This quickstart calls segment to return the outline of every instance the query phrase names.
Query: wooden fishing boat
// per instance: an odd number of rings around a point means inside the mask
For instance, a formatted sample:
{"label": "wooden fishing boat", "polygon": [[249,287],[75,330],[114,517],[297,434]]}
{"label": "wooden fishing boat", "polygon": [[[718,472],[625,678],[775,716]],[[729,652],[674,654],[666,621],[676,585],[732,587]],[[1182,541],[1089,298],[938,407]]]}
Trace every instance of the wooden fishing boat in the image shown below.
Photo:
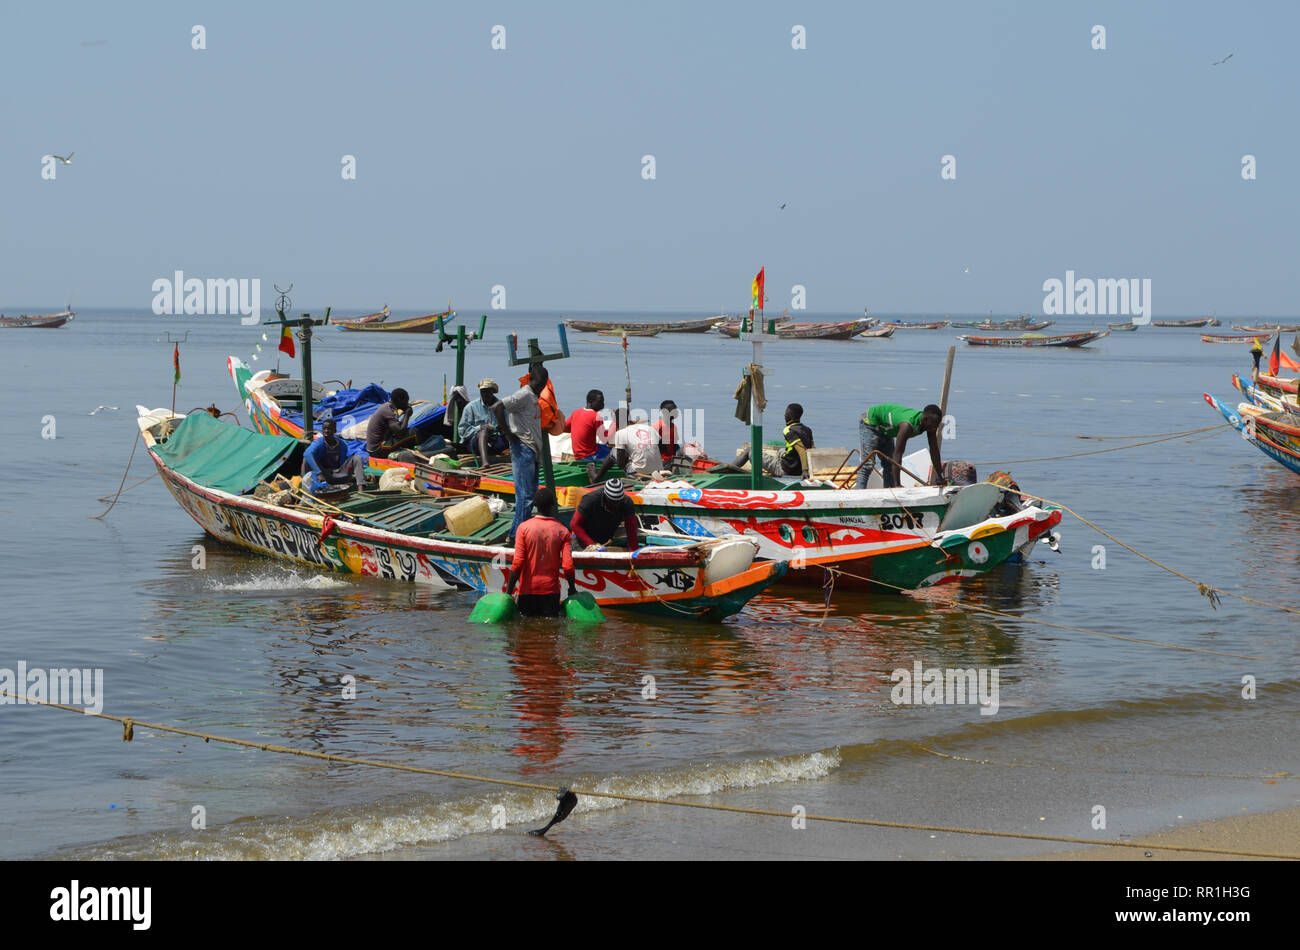
{"label": "wooden fishing boat", "polygon": [[54,314],[29,316],[24,314],[17,317],[8,317],[0,316],[0,327],[17,328],[56,328],[61,327],[75,318],[75,313],[69,309],[63,312]]}
{"label": "wooden fishing boat", "polygon": [[1287,379],[1262,373],[1256,377],[1256,384],[1265,391],[1277,395],[1286,395],[1297,396],[1297,379]]}
{"label": "wooden fishing boat", "polygon": [[582,332],[600,332],[604,330],[616,330],[627,329],[630,335],[634,335],[631,331],[649,330],[654,332],[685,333],[704,332],[727,320],[726,315],[718,315],[710,318],[659,322],[630,322],[587,321],[571,319],[563,321],[567,327]]}
{"label": "wooden fishing boat", "polygon": [[883,324],[886,326],[890,326],[896,329],[917,330],[937,330],[949,326],[949,321],[941,321],[921,323],[912,323],[897,321],[893,321]]}
{"label": "wooden fishing boat", "polygon": [[[785,339],[846,339],[871,328],[871,321],[866,319],[833,323],[776,323],[775,328],[776,335]],[[730,323],[718,326],[718,331],[732,338],[740,337],[741,323]]]}
{"label": "wooden fishing boat", "polygon": [[887,338],[892,336],[897,328],[890,326],[881,326],[868,328],[856,334],[856,339],[873,338]]}
{"label": "wooden fishing boat", "polygon": [[975,329],[986,331],[1011,330],[1019,330],[1031,332],[1037,332],[1054,325],[1054,321],[1047,320],[1039,321],[1027,321],[1019,318],[1019,320],[1000,322],[985,321],[970,325]]}
{"label": "wooden fishing boat", "polygon": [[[317,502],[297,491],[271,492],[266,479],[293,472],[302,444],[290,437],[258,434],[196,412],[182,419],[165,410],[138,408],[140,428],[148,451],[169,491],[184,510],[212,537],[275,559],[314,568],[425,585],[441,590],[501,591],[514,550],[506,545],[513,514],[508,507],[472,534],[456,534],[449,529],[445,511],[456,501],[401,492],[357,492],[336,505]],[[750,539],[702,539],[684,546],[647,547],[637,551],[574,552],[577,590],[591,593],[601,608],[639,611],[685,619],[719,620],[734,613],[787,569],[784,561],[754,560],[758,545]]]}
{"label": "wooden fishing boat", "polygon": [[849,321],[824,323],[792,323],[777,325],[775,329],[778,337],[790,339],[848,339],[871,328],[871,321],[866,318]]}
{"label": "wooden fishing boat", "polygon": [[[744,321],[740,320],[720,322],[714,325],[713,330],[734,338],[738,336]],[[779,326],[790,323],[791,319],[788,315],[779,315],[781,316],[763,318],[762,322],[764,326],[770,325]]]}
{"label": "wooden fishing boat", "polygon": [[1269,335],[1288,332],[1300,332],[1300,325],[1262,325],[1258,326],[1231,324],[1234,330],[1252,333],[1265,333]]}
{"label": "wooden fishing boat", "polygon": [[1211,317],[1182,320],[1174,320],[1152,321],[1152,325],[1158,327],[1170,328],[1185,327],[1195,328],[1216,327],[1221,325],[1220,321]]}
{"label": "wooden fishing boat", "polygon": [[1262,344],[1269,339],[1270,334],[1202,334],[1200,338],[1202,342],[1216,344],[1249,344],[1255,342]]}
{"label": "wooden fishing boat", "polygon": [[660,331],[656,329],[632,328],[604,328],[596,331],[599,335],[614,336],[645,337],[654,337],[658,335]]}
{"label": "wooden fishing boat", "polygon": [[[239,358],[232,356],[227,359],[227,368],[255,430],[264,434],[303,438],[303,380],[274,374],[266,370],[256,373]],[[314,416],[318,420],[328,413],[336,422],[339,438],[343,439],[353,453],[365,454],[366,427],[370,417],[388,398],[388,392],[375,384],[356,389],[327,390],[321,383],[313,382],[312,389]],[[422,443],[433,437],[445,414],[446,406],[412,399],[414,414],[409,427]],[[388,459],[369,459],[369,465],[380,469],[412,466]],[[319,431],[319,421],[313,428]]]}
{"label": "wooden fishing boat", "polygon": [[728,478],[749,483],[745,476],[702,476],[630,487],[639,514],[657,519],[659,531],[687,538],[742,536],[759,542],[759,555],[790,562],[790,569],[780,583],[823,586],[828,570],[846,572],[835,577],[836,587],[893,591],[910,590],[954,582],[984,573],[1042,538],[1061,518],[1061,510],[1024,504],[1019,510],[1002,509],[1008,495],[1002,488],[986,483],[959,488],[918,486],[890,489],[819,489],[778,483],[774,490],[726,487]]}
{"label": "wooden fishing boat", "polygon": [[356,331],[407,333],[435,333],[440,319],[444,325],[452,321],[456,315],[455,311],[449,310],[444,312],[397,320],[387,320],[362,323],[354,322],[339,322],[334,324],[343,330]]}
{"label": "wooden fishing boat", "polygon": [[1029,333],[1014,337],[990,337],[963,335],[956,338],[971,345],[1013,347],[1080,347],[1108,335],[1110,330],[1100,331],[1094,330],[1072,334],[1047,336]]}
{"label": "wooden fishing boat", "polygon": [[376,323],[382,322],[386,320],[390,313],[389,309],[386,305],[381,311],[353,318],[333,319],[330,321],[335,325],[350,325]]}
{"label": "wooden fishing boat", "polygon": [[1231,378],[1234,388],[1253,404],[1258,406],[1268,411],[1286,413],[1292,416],[1300,416],[1300,402],[1297,395],[1273,393],[1251,384],[1237,374],[1233,374]]}
{"label": "wooden fishing boat", "polygon": [[1108,323],[1107,326],[1112,332],[1136,332],[1140,325],[1130,321],[1126,321],[1121,323]]}
{"label": "wooden fishing boat", "polygon": [[1269,429],[1259,426],[1257,419],[1246,416],[1207,393],[1203,395],[1203,399],[1223,416],[1244,438],[1267,456],[1295,473],[1300,475],[1300,449],[1273,440],[1269,435]]}

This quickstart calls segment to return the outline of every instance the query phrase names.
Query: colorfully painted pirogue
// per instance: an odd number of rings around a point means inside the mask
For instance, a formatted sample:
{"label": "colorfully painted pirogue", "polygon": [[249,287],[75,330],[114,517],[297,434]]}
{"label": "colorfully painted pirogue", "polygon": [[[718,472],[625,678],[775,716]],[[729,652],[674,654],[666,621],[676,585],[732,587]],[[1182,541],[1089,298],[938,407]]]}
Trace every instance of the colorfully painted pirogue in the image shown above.
{"label": "colorfully painted pirogue", "polygon": [[[292,437],[257,434],[198,412],[185,417],[140,406],[138,422],[148,450],[170,493],[195,522],[213,537],[272,558],[331,571],[417,583],[441,589],[500,591],[514,551],[505,544],[513,514],[508,507],[480,530],[461,536],[449,531],[445,512],[458,498],[437,498],[410,492],[361,492],[337,506],[315,506],[309,498],[291,506],[252,494],[268,478],[280,473],[302,443]],[[601,607],[633,610],[687,619],[721,619],[740,610],[746,602],[786,572],[785,561],[755,560],[758,543],[735,537],[677,546],[648,547],[637,551],[574,552],[577,589],[591,593]]]}
{"label": "colorfully painted pirogue", "polygon": [[[762,489],[751,489],[749,473],[691,473],[670,481],[631,482],[628,490],[644,520],[654,520],[662,542],[722,538],[739,535],[754,541],[762,558],[792,562],[787,582],[822,585],[826,569],[846,572],[835,582],[842,587],[875,586],[877,590],[915,589],[972,577],[995,568],[1016,552],[1027,550],[1061,520],[1056,508],[1022,504],[1015,494],[995,485],[859,489],[806,488],[765,477]],[[432,494],[473,492],[513,502],[514,484],[509,465],[449,468],[371,459],[374,468],[404,467],[412,471],[420,488]],[[249,381],[246,367],[232,356],[229,367],[258,430],[275,434],[300,435],[302,430],[270,391],[276,386],[292,387],[298,381],[282,380],[262,385]],[[585,465],[555,463],[556,493],[562,505],[574,507],[589,488]]]}

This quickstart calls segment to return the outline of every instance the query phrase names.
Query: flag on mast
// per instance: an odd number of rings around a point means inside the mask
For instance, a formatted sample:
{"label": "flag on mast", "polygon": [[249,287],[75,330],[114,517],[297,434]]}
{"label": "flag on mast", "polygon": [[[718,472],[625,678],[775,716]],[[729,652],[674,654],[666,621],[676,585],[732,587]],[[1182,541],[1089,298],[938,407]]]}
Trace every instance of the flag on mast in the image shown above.
{"label": "flag on mast", "polygon": [[752,300],[751,306],[753,310],[760,311],[764,309],[764,294],[765,266],[763,266],[753,280],[751,288]]}
{"label": "flag on mast", "polygon": [[292,358],[295,357],[296,352],[291,329],[287,323],[282,325],[281,337],[278,349]]}
{"label": "flag on mast", "polygon": [[179,383],[181,377],[181,373],[179,361],[179,344],[175,342],[174,347],[173,361],[174,367],[174,384]]}

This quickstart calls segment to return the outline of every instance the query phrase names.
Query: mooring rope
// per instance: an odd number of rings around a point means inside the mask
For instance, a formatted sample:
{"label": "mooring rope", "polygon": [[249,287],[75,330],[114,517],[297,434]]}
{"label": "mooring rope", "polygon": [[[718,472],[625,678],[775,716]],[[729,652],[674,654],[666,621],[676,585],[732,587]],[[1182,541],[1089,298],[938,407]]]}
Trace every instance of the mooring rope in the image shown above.
{"label": "mooring rope", "polygon": [[[972,462],[971,465],[999,468],[1012,465],[1061,460],[1066,459],[1105,453],[1146,446],[1230,427],[1225,423],[1209,426],[1170,434],[1165,436],[1131,444],[1048,457],[1023,459],[996,462],[988,461]],[[1109,438],[1100,436],[1079,438]]]}
{"label": "mooring rope", "polygon": [[[130,485],[123,489],[119,489],[119,492],[111,498],[115,498],[121,495],[119,494],[125,493],[157,476],[158,472],[156,470],[149,475],[134,482]],[[107,503],[111,500],[109,495],[105,495],[95,499],[101,503]]]}
{"label": "mooring rope", "polygon": [[[90,711],[83,708],[33,699],[1,689],[0,694],[29,704],[45,706],[122,723],[124,741],[133,741],[135,727],[175,734],[270,752],[300,756],[319,760],[442,777],[457,780],[556,793],[559,786],[406,765],[245,740]],[[1300,853],[1267,852],[1142,842],[1102,841],[1079,837],[984,829],[839,816],[805,814],[800,817],[810,821],[999,838],[1009,838],[1086,845],[1271,859],[1300,860]],[[793,813],[780,811],[703,802],[689,802],[666,798],[570,788],[575,795],[639,803],[689,808],[790,820]]]}
{"label": "mooring rope", "polygon": [[124,485],[131,466],[137,445],[142,440],[143,434],[137,426],[136,434],[126,468],[123,473],[119,488],[113,499],[104,512],[96,516],[89,516],[96,520],[102,520],[112,509],[115,505],[123,490]]}
{"label": "mooring rope", "polygon": [[1288,772],[1278,772],[1270,774],[1240,774],[1187,771],[1156,770],[1104,769],[1064,764],[1003,762],[974,758],[948,753],[933,749],[913,740],[906,740],[908,744],[926,753],[949,760],[1007,768],[1015,768],[1111,775],[1153,775],[1188,778],[1230,779],[1273,782],[1277,780],[1287,780],[1300,781],[1300,775]]}
{"label": "mooring rope", "polygon": [[1023,492],[1019,492],[1022,496],[1054,506],[1070,514],[1105,537],[1141,558],[1158,567],[1197,586],[1198,592],[1209,600],[1212,607],[1217,608],[1219,595],[1232,597],[1252,604],[1300,615],[1300,609],[1279,604],[1266,602],[1209,585],[1180,572],[1137,550],[1061,503]]}

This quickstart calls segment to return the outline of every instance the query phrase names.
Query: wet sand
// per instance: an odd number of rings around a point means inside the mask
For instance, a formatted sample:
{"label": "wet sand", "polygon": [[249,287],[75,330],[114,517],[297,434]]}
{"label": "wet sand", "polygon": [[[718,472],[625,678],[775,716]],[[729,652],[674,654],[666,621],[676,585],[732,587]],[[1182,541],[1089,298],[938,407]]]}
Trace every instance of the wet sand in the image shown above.
{"label": "wet sand", "polygon": [[[1300,807],[1278,811],[1229,817],[1198,823],[1143,837],[1142,841],[1177,846],[1224,849],[1300,856]],[[1150,854],[1133,848],[1107,847],[1095,847],[1035,856],[1027,860],[1103,861],[1268,860],[1261,858],[1150,849]]]}

